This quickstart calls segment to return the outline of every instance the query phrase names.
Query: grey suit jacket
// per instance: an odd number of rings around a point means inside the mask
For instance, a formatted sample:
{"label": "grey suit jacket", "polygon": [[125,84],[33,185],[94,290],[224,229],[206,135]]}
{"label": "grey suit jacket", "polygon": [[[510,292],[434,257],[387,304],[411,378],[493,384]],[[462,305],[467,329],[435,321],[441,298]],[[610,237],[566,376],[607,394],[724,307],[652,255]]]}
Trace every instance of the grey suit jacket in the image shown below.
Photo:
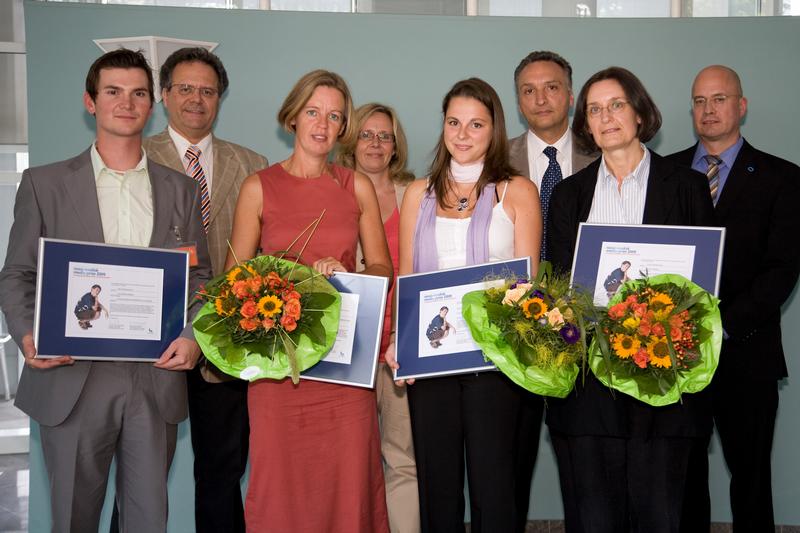
{"label": "grey suit jacket", "polygon": [[[531,178],[531,174],[529,166],[527,143],[527,131],[521,135],[512,139],[509,141],[510,163],[512,167],[526,177]],[[599,156],[599,154],[588,154],[580,150],[577,144],[574,134],[572,134],[572,172],[573,174],[578,172],[587,166]]]}
{"label": "grey suit jacket", "polygon": [[[0,306],[6,316],[10,332],[19,345],[24,334],[32,333],[37,273],[38,238],[45,237],[93,242],[105,242],[90,154],[88,150],[74,158],[26,170],[23,174],[15,202],[14,217],[5,264],[0,275]],[[175,247],[173,228],[177,226],[186,240],[198,243],[198,266],[190,269],[190,296],[211,275],[205,235],[200,216],[199,189],[194,181],[165,167],[148,160],[148,171],[152,186],[154,217],[150,247]],[[24,367],[15,405],[45,427],[58,425],[67,418],[79,397],[92,364],[92,361],[76,361],[75,364],[44,370]],[[166,422],[177,423],[188,416],[185,372],[163,370],[150,366],[159,412]],[[181,336],[193,337],[189,324]]]}
{"label": "grey suit jacket", "polygon": [[[240,187],[245,178],[268,166],[266,158],[244,147],[213,137],[212,141],[214,158],[208,243],[213,275],[217,276],[223,272],[237,199]],[[180,172],[184,173],[181,157],[166,130],[158,134],[144,139],[143,144],[148,156],[151,160]]]}

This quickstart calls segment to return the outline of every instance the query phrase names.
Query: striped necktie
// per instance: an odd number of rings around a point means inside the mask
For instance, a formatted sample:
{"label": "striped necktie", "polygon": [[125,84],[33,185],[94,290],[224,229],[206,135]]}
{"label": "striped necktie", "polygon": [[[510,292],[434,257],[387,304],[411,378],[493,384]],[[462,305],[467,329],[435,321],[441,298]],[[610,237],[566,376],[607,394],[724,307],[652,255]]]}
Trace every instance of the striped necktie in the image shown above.
{"label": "striped necktie", "polygon": [[547,259],[546,255],[547,241],[547,228],[550,198],[555,185],[562,180],[562,171],[556,157],[557,153],[557,149],[552,146],[548,146],[542,151],[549,158],[549,163],[546,169],[541,182],[540,199],[543,223],[542,244],[540,255],[541,260]]}
{"label": "striped necktie", "polygon": [[199,159],[201,151],[198,146],[191,145],[187,150],[185,155],[187,174],[199,183],[201,196],[201,211],[202,221],[204,229],[207,234],[210,218],[210,198],[207,181],[204,171],[200,163]]}
{"label": "striped necktie", "polygon": [[716,205],[718,197],[719,181],[719,176],[720,166],[723,162],[720,158],[714,155],[706,155],[705,159],[708,165],[706,172],[707,179],[709,180],[710,193],[713,204]]}

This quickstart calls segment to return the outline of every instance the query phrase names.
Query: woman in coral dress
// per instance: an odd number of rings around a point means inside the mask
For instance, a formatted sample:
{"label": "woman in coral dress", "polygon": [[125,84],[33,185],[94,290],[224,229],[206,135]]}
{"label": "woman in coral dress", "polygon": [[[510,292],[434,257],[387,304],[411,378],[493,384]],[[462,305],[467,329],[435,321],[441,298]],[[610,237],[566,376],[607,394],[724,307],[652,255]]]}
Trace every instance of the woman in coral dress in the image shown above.
{"label": "woman in coral dress", "polygon": [[[250,475],[245,507],[247,532],[320,532],[365,533],[388,532],[375,394],[372,390],[307,380],[295,385],[288,379],[279,381],[264,379],[250,384],[248,394],[250,425]],[[277,119],[295,138],[294,150],[289,158],[247,178],[241,189],[236,210],[231,241],[234,254],[240,261],[254,257],[259,247],[265,255],[287,250],[298,235],[324,210],[324,214],[306,248],[300,253],[305,238],[298,239],[289,252],[328,277],[338,271],[355,271],[356,245],[361,242],[368,274],[392,276],[391,261],[382,228],[380,211],[374,189],[368,177],[326,162],[337,141],[355,134],[351,121],[353,106],[345,80],[333,73],[317,69],[301,78],[286,98]],[[233,254],[229,254],[227,268],[234,264]]]}

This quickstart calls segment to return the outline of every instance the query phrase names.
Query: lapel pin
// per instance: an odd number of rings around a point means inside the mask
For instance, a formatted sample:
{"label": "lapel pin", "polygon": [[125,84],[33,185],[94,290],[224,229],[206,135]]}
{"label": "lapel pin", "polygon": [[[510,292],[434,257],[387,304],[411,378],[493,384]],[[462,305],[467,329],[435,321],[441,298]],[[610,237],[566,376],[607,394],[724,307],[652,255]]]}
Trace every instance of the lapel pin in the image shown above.
{"label": "lapel pin", "polygon": [[748,172],[754,172],[755,168],[752,166],[748,166],[747,168]]}

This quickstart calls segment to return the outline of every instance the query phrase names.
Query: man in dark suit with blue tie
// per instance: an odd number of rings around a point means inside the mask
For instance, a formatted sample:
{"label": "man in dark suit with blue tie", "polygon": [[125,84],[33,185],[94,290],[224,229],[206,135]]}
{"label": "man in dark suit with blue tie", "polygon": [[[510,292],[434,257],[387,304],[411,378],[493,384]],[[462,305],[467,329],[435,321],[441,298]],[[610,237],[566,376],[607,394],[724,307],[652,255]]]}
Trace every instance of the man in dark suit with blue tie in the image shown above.
{"label": "man in dark suit with blue tie", "polygon": [[[719,297],[724,336],[719,366],[712,384],[714,419],[731,476],[730,493],[734,532],[774,531],[771,480],[771,452],[778,401],[778,380],[788,376],[781,339],[781,307],[794,289],[800,269],[800,248],[795,244],[800,228],[800,167],[754,148],[740,135],[740,124],[747,111],[747,100],[743,95],[740,79],[734,70],[714,64],[700,71],[692,86],[693,123],[699,143],[669,157],[707,175],[717,223],[727,229]],[[693,453],[691,469],[700,477],[687,484],[698,488],[694,494],[687,494],[687,499],[701,504],[692,511],[703,515],[709,512],[707,443]],[[686,514],[687,528],[693,517]]]}

